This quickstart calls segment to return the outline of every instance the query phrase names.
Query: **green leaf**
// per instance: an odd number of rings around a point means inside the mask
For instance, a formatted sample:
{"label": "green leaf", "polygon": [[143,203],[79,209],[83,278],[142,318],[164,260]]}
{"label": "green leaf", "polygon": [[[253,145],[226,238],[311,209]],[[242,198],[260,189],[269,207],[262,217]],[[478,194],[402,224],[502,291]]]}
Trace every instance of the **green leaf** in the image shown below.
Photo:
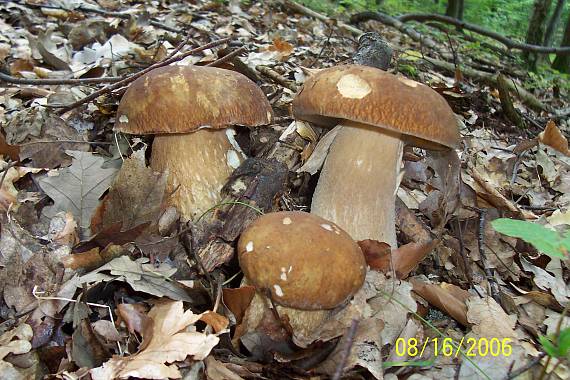
{"label": "green leaf", "polygon": [[535,223],[525,221],[502,218],[494,220],[491,224],[495,230],[505,235],[519,238],[532,245],[538,250],[551,257],[565,258],[570,250],[570,236],[562,236],[557,232]]}
{"label": "green leaf", "polygon": [[546,354],[552,357],[557,357],[558,351],[557,353],[557,349],[549,339],[548,337],[544,336],[539,336],[539,340]]}
{"label": "green leaf", "polygon": [[558,339],[558,344],[560,352],[563,356],[567,356],[570,352],[570,327],[568,327],[561,331],[559,336]]}

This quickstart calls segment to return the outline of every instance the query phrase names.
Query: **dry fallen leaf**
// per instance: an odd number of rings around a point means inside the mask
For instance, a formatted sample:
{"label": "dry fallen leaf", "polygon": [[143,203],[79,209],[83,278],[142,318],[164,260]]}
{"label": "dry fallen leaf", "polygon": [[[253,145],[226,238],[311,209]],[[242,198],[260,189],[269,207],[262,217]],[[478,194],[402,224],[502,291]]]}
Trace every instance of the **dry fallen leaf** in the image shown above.
{"label": "dry fallen leaf", "polygon": [[406,278],[409,274],[439,242],[435,240],[422,243],[410,243],[403,245],[392,251],[389,245],[383,242],[368,239],[358,242],[365,256],[367,264],[373,269],[385,273],[389,273],[393,268],[398,279]]}
{"label": "dry fallen leaf", "polygon": [[73,151],[66,152],[74,158],[72,164],[69,168],[60,169],[57,176],[48,176],[39,180],[39,185],[49,197],[54,200],[54,205],[44,208],[43,213],[50,218],[61,211],[70,211],[78,222],[82,236],[88,236],[91,217],[99,202],[99,198],[109,187],[116,173],[116,169],[102,167],[105,161],[103,158],[87,152]]}
{"label": "dry fallen leaf", "polygon": [[560,152],[570,157],[570,153],[568,141],[552,120],[547,123],[545,130],[539,134],[539,138],[540,142],[551,147]]}
{"label": "dry fallen leaf", "polygon": [[446,313],[464,326],[468,326],[467,313],[467,307],[465,303],[470,296],[468,292],[452,284],[445,283],[437,284],[429,284],[416,279],[411,279],[410,281],[413,286],[413,290],[423,298],[431,305]]}
{"label": "dry fallen leaf", "polygon": [[101,203],[95,212],[91,220],[91,231],[96,233],[118,222],[122,223],[122,230],[128,230],[147,222],[153,222],[158,218],[166,184],[166,174],[154,173],[152,169],[145,165],[145,150],[141,149],[133,153],[123,164],[116,176],[108,194]]}
{"label": "dry fallen leaf", "polygon": [[0,378],[5,379],[23,379],[24,377],[12,364],[4,360],[5,357],[10,354],[17,355],[29,352],[32,348],[30,341],[33,334],[31,327],[26,324],[22,324],[5,333],[0,336]]}
{"label": "dry fallen leaf", "polygon": [[203,314],[195,314],[190,310],[183,311],[183,303],[179,301],[169,301],[159,303],[152,308],[148,314],[150,321],[145,327],[143,333],[143,341],[139,352],[133,355],[125,357],[115,356],[100,367],[95,368],[90,371],[93,380],[106,380],[115,378],[124,379],[131,377],[146,379],[180,378],[181,374],[175,365],[167,365],[174,362],[185,360],[189,355],[195,360],[204,360],[209,354],[212,349],[219,342],[219,338],[212,334],[208,335],[197,332],[187,332],[187,328],[193,325],[201,318]]}

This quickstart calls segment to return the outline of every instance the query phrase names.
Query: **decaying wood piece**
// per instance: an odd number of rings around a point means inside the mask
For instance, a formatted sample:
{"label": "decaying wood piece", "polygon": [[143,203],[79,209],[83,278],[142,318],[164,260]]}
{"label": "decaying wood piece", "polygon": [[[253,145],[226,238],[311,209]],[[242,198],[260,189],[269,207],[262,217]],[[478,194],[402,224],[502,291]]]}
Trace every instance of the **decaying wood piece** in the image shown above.
{"label": "decaying wood piece", "polygon": [[505,115],[509,120],[519,128],[525,128],[525,123],[521,116],[518,112],[514,107],[511,98],[507,78],[502,74],[497,75],[497,86],[501,103],[502,108]]}
{"label": "decaying wood piece", "polygon": [[[506,84],[511,94],[515,95],[525,104],[532,109],[538,112],[544,111],[553,112],[552,108],[543,103],[532,94],[516,84],[512,79],[507,79]],[[497,85],[497,74],[491,74],[476,70],[466,67],[462,67],[461,71],[464,76],[481,81],[491,86],[496,87]],[[432,58],[430,58],[425,60],[434,66],[452,73],[455,73],[456,68],[455,64]]]}
{"label": "decaying wood piece", "polygon": [[298,155],[296,151],[281,158],[284,162],[276,159],[273,151],[266,156],[249,158],[236,169],[222,190],[224,198],[219,207],[203,218],[195,228],[194,245],[205,269],[211,271],[220,265],[226,263],[233,257],[234,251],[233,244],[245,228],[262,213],[272,212],[277,206],[276,200],[286,190],[286,180],[288,176],[288,161],[296,161]]}

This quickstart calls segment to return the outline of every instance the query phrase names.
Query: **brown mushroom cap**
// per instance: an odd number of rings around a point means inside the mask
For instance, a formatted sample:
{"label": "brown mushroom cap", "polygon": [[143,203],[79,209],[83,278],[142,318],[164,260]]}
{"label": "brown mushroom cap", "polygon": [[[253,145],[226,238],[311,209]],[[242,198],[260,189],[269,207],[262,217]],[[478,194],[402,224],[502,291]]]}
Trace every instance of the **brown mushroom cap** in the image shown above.
{"label": "brown mushroom cap", "polygon": [[134,81],[123,96],[117,112],[115,130],[126,133],[137,134],[188,133],[203,127],[217,129],[232,125],[258,126],[270,123],[272,116],[272,109],[264,94],[258,86],[242,74],[232,71],[218,68],[194,66],[165,66],[151,71]]}
{"label": "brown mushroom cap", "polygon": [[238,255],[241,267],[248,281],[261,292],[270,291],[273,299],[277,304],[297,309],[310,310],[330,309],[339,306],[357,292],[363,284],[366,272],[366,265],[363,254],[357,244],[348,234],[333,223],[315,215],[303,212],[277,212],[263,215],[256,220],[242,233],[238,245]]}
{"label": "brown mushroom cap", "polygon": [[444,149],[444,147],[455,147],[459,141],[459,132],[454,114],[444,98],[431,88],[418,82],[388,73],[376,68],[358,65],[345,65],[325,69],[308,78],[300,92],[293,101],[293,111],[296,118],[331,127],[343,119],[388,129],[402,134],[405,141],[417,146],[430,149]]}

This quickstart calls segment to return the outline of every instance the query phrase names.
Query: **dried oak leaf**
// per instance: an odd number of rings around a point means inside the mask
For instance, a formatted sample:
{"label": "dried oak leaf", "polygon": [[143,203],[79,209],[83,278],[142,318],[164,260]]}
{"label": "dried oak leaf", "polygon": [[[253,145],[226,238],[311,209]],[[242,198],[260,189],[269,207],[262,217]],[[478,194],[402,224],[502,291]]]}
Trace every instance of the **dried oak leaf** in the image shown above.
{"label": "dried oak leaf", "polygon": [[54,200],[54,205],[44,208],[43,214],[50,218],[61,211],[70,211],[79,224],[80,232],[83,236],[88,236],[91,217],[99,202],[99,198],[109,187],[117,171],[115,168],[102,168],[105,162],[104,158],[96,156],[89,152],[73,151],[66,151],[67,154],[73,157],[72,165],[68,168],[60,169],[57,176],[48,176],[39,180],[39,185],[48,196]]}
{"label": "dried oak leaf", "polygon": [[133,153],[124,163],[116,176],[108,194],[97,209],[91,221],[92,232],[98,232],[118,222],[122,222],[122,230],[128,230],[147,222],[153,222],[158,218],[166,184],[167,175],[153,172],[145,163],[145,151],[141,149]]}
{"label": "dried oak leaf", "polygon": [[219,338],[215,335],[184,331],[189,327],[195,324],[203,315],[195,314],[190,310],[184,311],[182,301],[173,301],[156,304],[148,314],[149,319],[143,331],[143,341],[138,353],[127,357],[114,357],[99,367],[95,368],[90,371],[93,380],[104,380],[114,378],[122,379],[132,377],[147,379],[181,378],[181,374],[176,366],[167,364],[184,360],[189,356],[196,360],[203,360],[208,356],[213,347],[218,344]]}

